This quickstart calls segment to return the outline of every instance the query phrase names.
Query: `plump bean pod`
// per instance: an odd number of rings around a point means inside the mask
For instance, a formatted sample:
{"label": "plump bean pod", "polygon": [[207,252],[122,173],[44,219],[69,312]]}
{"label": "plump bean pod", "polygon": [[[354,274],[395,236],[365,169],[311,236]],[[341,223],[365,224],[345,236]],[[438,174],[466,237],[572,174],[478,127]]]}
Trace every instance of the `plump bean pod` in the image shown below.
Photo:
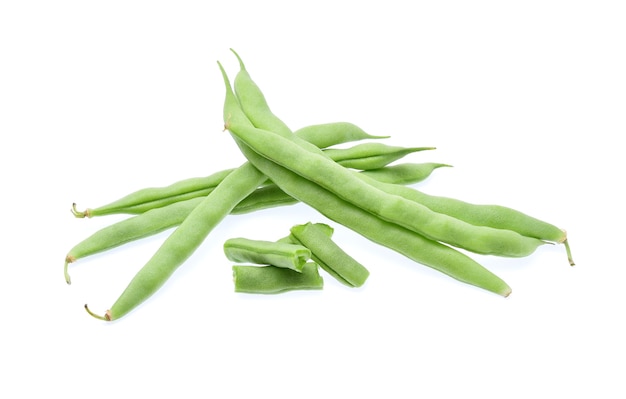
{"label": "plump bean pod", "polygon": [[261,240],[255,240],[239,237],[226,240],[223,246],[225,255],[231,261],[241,263],[252,263],[260,265],[272,265],[277,267],[288,268],[298,272],[302,272],[302,268],[307,261],[311,259],[311,251],[303,245],[294,244]]}
{"label": "plump bean pod", "polygon": [[284,167],[321,186],[347,201],[384,219],[410,229],[431,239],[442,242],[477,253],[514,257],[526,256],[535,251],[537,247],[545,243],[541,240],[521,235],[513,231],[473,225],[441,213],[434,212],[425,206],[396,195],[392,195],[374,187],[355,176],[353,172],[345,168],[328,158],[308,150],[291,140],[268,131],[247,125],[238,125],[230,123],[226,126],[233,136],[240,140],[260,155]]}
{"label": "plump bean pod", "polygon": [[362,171],[361,173],[381,182],[396,184],[411,184],[420,182],[426,180],[432,173],[435,170],[442,167],[450,167],[450,165],[439,163],[427,162],[425,163],[405,163],[388,166],[382,168]]}
{"label": "plump bean pod", "polygon": [[348,149],[327,149],[325,152],[329,157],[344,167],[363,170],[376,169],[381,168],[412,153],[428,150],[434,150],[436,147],[408,147],[392,146],[381,143],[373,142],[369,143],[358,144]]}
{"label": "plump bean pod", "polygon": [[419,263],[430,267],[463,282],[503,296],[509,296],[511,288],[501,279],[465,254],[441,243],[426,238],[396,224],[388,222],[345,201],[329,191],[289,170],[259,155],[240,141],[236,140],[242,152],[254,165],[291,196],[311,206],[330,219],[351,229],[372,241],[395,251]]}
{"label": "plump bean pod", "polygon": [[243,293],[262,294],[276,294],[296,290],[319,290],[323,288],[324,284],[323,278],[319,274],[318,266],[312,262],[307,262],[300,273],[289,269],[272,266],[234,265],[232,267],[235,292]]}
{"label": "plump bean pod", "polygon": [[305,224],[293,226],[290,230],[293,237],[302,245],[310,250],[312,259],[324,270],[340,282],[351,287],[359,287],[363,285],[369,276],[369,271],[360,263],[347,253],[340,247],[329,237],[324,229],[319,227],[319,224],[307,223]]}
{"label": "plump bean pod", "polygon": [[564,244],[570,265],[574,265],[565,230],[561,229],[554,225],[511,208],[498,205],[492,205],[474,204],[452,198],[439,196],[431,196],[414,188],[384,182],[372,175],[356,174],[369,184],[391,194],[400,196],[409,200],[422,204],[435,212],[443,213],[476,226],[485,226],[497,229],[512,230],[524,236],[530,237],[545,241]]}

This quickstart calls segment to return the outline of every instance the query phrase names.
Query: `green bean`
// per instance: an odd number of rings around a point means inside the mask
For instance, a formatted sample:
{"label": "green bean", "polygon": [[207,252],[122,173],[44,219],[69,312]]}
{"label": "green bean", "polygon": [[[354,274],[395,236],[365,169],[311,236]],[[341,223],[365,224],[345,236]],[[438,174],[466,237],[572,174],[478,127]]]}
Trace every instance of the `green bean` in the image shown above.
{"label": "green bean", "polygon": [[330,158],[344,167],[363,170],[376,169],[383,167],[407,155],[415,152],[435,149],[435,147],[408,147],[391,146],[381,143],[371,142],[373,143],[365,143],[356,145],[348,149],[327,149],[325,152]]}
{"label": "green bean", "polygon": [[111,249],[132,241],[159,233],[180,224],[202,200],[202,198],[195,198],[190,200],[178,202],[170,205],[165,208],[157,208],[146,212],[139,216],[132,217],[105,227],[99,230],[76,245],[69,251],[66,257],[64,267],[64,273],[67,284],[72,284],[68,271],[68,265],[79,259]]}
{"label": "green bean", "polygon": [[[189,258],[200,245],[212,230],[240,201],[251,193],[266,180],[265,176],[247,161],[227,176],[185,219],[164,242],[153,256],[138,272],[110,309],[106,311],[104,316],[99,316],[95,314],[85,305],[86,312],[97,318],[109,321],[121,318],[141,304],[159,289],[185,260]],[[227,93],[224,105],[224,118],[238,124],[250,124],[240,110],[238,103],[232,92]],[[227,78],[224,71],[225,83]]]}
{"label": "green bean", "polygon": [[[101,216],[115,214],[139,214],[148,210],[168,205],[177,202],[208,195],[233,169],[227,169],[205,177],[199,177],[182,180],[167,186],[147,188],[136,191],[108,204],[95,208],[89,208],[84,211],[78,211],[73,203],[72,213],[78,218]],[[377,147],[380,157],[374,152],[367,153],[368,159],[363,159],[360,163],[364,170],[379,168],[384,159],[389,163],[395,160],[386,156],[389,146],[382,145]],[[360,155],[349,148],[336,149],[329,154],[332,159],[336,157],[344,162],[359,162],[349,157]],[[322,129],[319,136],[328,143],[329,140]],[[315,138],[309,137],[315,145]],[[346,139],[336,135],[338,139],[344,140]]]}
{"label": "green bean", "polygon": [[570,265],[574,265],[565,230],[561,229],[554,225],[521,212],[511,208],[498,205],[491,205],[473,204],[453,198],[428,195],[414,188],[382,182],[378,179],[371,179],[375,176],[358,174],[366,182],[388,193],[401,196],[406,199],[420,203],[434,211],[444,213],[474,225],[515,231],[521,235],[551,242],[564,244]]}
{"label": "green bean", "polygon": [[353,175],[351,171],[333,161],[318,148],[294,136],[282,121],[272,114],[261,90],[252,80],[239,56],[233,51],[239,60],[240,69],[235,81],[235,89],[238,95],[241,111],[249,120],[238,125],[237,120],[225,119],[225,128],[235,137],[257,153],[293,171],[309,180],[318,184],[347,201],[387,220],[413,230],[431,239],[481,254],[490,254],[514,257],[526,256],[535,251],[538,246],[543,245],[543,241],[522,235],[510,230],[495,229],[483,226],[475,226],[444,214],[434,212],[422,205],[398,196],[389,194],[370,185]]}
{"label": "green bean", "polygon": [[435,169],[442,167],[450,167],[450,165],[439,163],[428,162],[424,163],[405,163],[383,167],[383,168],[369,170],[365,170],[359,173],[370,177],[381,182],[397,184],[411,184],[423,181],[430,176]]}
{"label": "green bean", "polygon": [[[87,209],[81,212],[77,211],[74,203],[73,210],[74,215],[79,218],[99,216],[121,213],[143,213],[142,206],[149,209],[192,198],[201,196],[205,196],[229,174],[235,169],[226,169],[204,177],[189,178],[172,184],[165,187],[154,187],[142,189],[125,196],[117,200],[97,208]],[[163,200],[167,198],[172,198],[175,200],[170,202]]]}
{"label": "green bean", "polygon": [[367,139],[379,139],[388,138],[391,136],[381,136],[369,134],[359,127],[351,123],[345,122],[335,122],[308,126],[295,131],[295,135],[307,141],[315,143],[320,148],[327,148],[339,144]]}
{"label": "green bean", "polygon": [[250,164],[246,163],[230,174],[206,197],[192,211],[164,242],[148,262],[142,267],[116,301],[103,317],[99,317],[90,312],[86,305],[88,312],[94,316],[108,321],[118,319],[122,317],[142,303],[152,295],[164,284],[180,265],[184,263],[199,246],[211,231],[232,209],[237,204],[265,180],[265,176]]}
{"label": "green bean", "polygon": [[[197,197],[188,200],[177,202],[147,211],[112,224],[97,231],[74,246],[66,256],[64,267],[64,273],[67,284],[71,283],[67,267],[78,260],[122,245],[142,238],[150,236],[180,225],[191,211],[202,201],[204,197]],[[272,183],[258,188],[235,206],[230,215],[240,215],[274,207],[292,205],[299,202],[284,192],[279,187]],[[417,181],[422,178],[422,172],[419,167],[413,168],[408,168],[406,173],[397,173],[400,165],[359,172],[379,180],[406,184]]]}
{"label": "green bean", "polygon": [[386,193],[359,179],[349,170],[329,159],[303,148],[298,144],[286,138],[273,133],[247,125],[239,125],[231,123],[226,126],[231,134],[243,142],[259,154],[299,174],[309,180],[331,191],[347,201],[387,220],[413,230],[429,238],[477,253],[516,257],[526,256],[535,251],[538,246],[545,243],[541,240],[523,236],[513,231],[489,228],[484,226],[475,226],[441,213],[437,213],[422,205],[399,196]]}
{"label": "green bean", "polygon": [[269,294],[275,294],[293,290],[318,290],[323,288],[323,279],[320,275],[316,264],[312,262],[307,262],[300,273],[289,269],[272,266],[236,265],[232,266],[235,291],[242,293]]}
{"label": "green bean", "polygon": [[236,76],[233,84],[236,97],[238,98],[241,109],[251,123],[253,125],[259,128],[270,129],[282,135],[293,135],[291,129],[279,118],[272,112],[263,94],[256,84],[250,77],[242,60],[237,53],[232,48],[230,49],[237,58],[240,65],[240,71]]}
{"label": "green bean", "polygon": [[359,287],[363,285],[369,276],[369,271],[361,264],[339,247],[318,224],[306,223],[307,224],[293,226],[290,231],[294,238],[302,245],[311,251],[311,258],[323,269],[343,284],[353,287]]}
{"label": "green bean", "polygon": [[395,251],[417,262],[430,267],[458,280],[503,296],[508,296],[512,290],[505,282],[465,254],[451,247],[429,239],[396,224],[388,222],[340,198],[329,191],[285,168],[259,155],[236,138],[237,143],[244,154],[254,165],[291,196],[311,206],[330,219],[351,229],[372,241]]}
{"label": "green bean", "polygon": [[301,273],[304,265],[311,257],[311,250],[302,245],[261,240],[254,240],[240,237],[226,240],[223,246],[225,255],[230,261],[242,263],[250,262],[261,265],[270,265],[284,268],[288,268]]}

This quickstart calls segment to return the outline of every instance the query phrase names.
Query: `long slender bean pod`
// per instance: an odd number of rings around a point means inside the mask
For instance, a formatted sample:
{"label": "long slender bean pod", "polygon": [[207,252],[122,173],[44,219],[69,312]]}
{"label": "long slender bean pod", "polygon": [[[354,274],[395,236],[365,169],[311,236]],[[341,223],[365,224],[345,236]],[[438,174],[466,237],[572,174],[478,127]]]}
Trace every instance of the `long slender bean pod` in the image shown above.
{"label": "long slender bean pod", "polygon": [[[71,283],[67,266],[81,259],[166,230],[180,225],[193,209],[202,201],[204,197],[197,197],[177,202],[150,210],[114,223],[97,231],[77,244],[67,253],[64,266],[64,273],[67,284]],[[299,202],[284,192],[279,187],[272,183],[260,187],[236,205],[230,215],[240,215],[274,207],[292,205]],[[413,165],[402,173],[398,173],[397,167],[401,165],[372,170],[367,170],[360,172],[382,181],[407,184],[423,180],[423,172],[417,164]]]}
{"label": "long slender bean pod", "polygon": [[193,210],[163,243],[152,257],[139,271],[102,319],[109,320],[119,319],[138,306],[151,296],[164,284],[180,265],[184,263],[200,245],[211,231],[239,202],[253,191],[265,180],[265,176],[249,163],[245,163],[230,174],[197,206]]}
{"label": "long slender bean pod", "polygon": [[523,236],[513,231],[489,228],[484,226],[475,226],[444,214],[435,212],[424,206],[396,195],[392,195],[374,187],[357,177],[350,171],[326,157],[303,148],[299,144],[272,132],[245,125],[240,126],[231,123],[226,126],[232,134],[260,155],[293,171],[307,179],[318,184],[347,201],[387,220],[415,231],[429,238],[477,253],[516,257],[527,256],[545,242],[537,239]]}
{"label": "long slender bean pod", "polygon": [[561,229],[554,225],[514,209],[498,205],[473,204],[453,198],[429,195],[414,188],[382,182],[373,175],[355,174],[368,183],[388,193],[402,197],[422,204],[435,212],[444,213],[473,225],[490,227],[500,229],[512,230],[524,236],[531,237],[545,241],[564,244],[570,265],[574,265],[565,230]]}
{"label": "long slender bean pod", "polygon": [[392,195],[374,187],[354,176],[352,172],[333,161],[318,148],[294,136],[283,122],[272,113],[261,90],[251,78],[238,54],[233,51],[239,60],[240,68],[235,80],[235,89],[242,112],[252,124],[248,123],[237,124],[236,120],[225,119],[225,127],[235,137],[260,155],[273,161],[320,185],[347,201],[389,221],[403,226],[434,240],[439,241],[477,253],[516,257],[526,256],[535,251],[538,246],[543,245],[543,241],[521,235],[513,231],[473,225],[447,215],[435,212],[424,206],[396,195]]}
{"label": "long slender bean pod", "polygon": [[383,167],[391,163],[408,155],[416,152],[435,149],[435,147],[408,147],[392,146],[376,142],[368,143],[358,144],[348,149],[326,149],[325,154],[344,167],[363,170],[375,169]]}
{"label": "long slender bean pod", "polygon": [[[187,260],[206,238],[213,228],[226,217],[239,202],[251,193],[266,180],[265,176],[248,161],[227,176],[185,219],[164,242],[150,259],[138,272],[110,309],[106,311],[104,316],[95,315],[85,304],[85,308],[90,315],[108,321],[119,319],[134,309],[156,292],[183,263]],[[232,93],[227,93],[224,105],[224,118],[239,124],[250,124],[241,111],[237,100]]]}
{"label": "long slender bean pod", "polygon": [[[138,190],[110,203],[94,208],[89,208],[83,211],[78,211],[73,203],[72,213],[78,218],[92,217],[116,214],[140,214],[148,210],[168,205],[177,202],[208,195],[233,169],[227,169],[204,177],[197,177],[182,180],[167,186],[146,188]],[[349,163],[357,162],[363,171],[380,168],[398,159],[397,154],[403,151],[401,147],[393,147],[382,144],[367,152],[351,150],[354,147],[335,149],[328,153],[331,159],[339,160],[350,167]],[[329,142],[327,135],[323,130],[319,132],[320,141]],[[342,144],[349,136],[334,136]],[[311,140],[311,144],[318,145],[314,135],[310,135],[307,139]],[[366,158],[361,160],[357,159],[358,155]],[[405,155],[412,151],[404,151]]]}
{"label": "long slender bean pod", "polygon": [[253,151],[242,142],[236,139],[241,151],[254,165],[291,196],[311,206],[330,219],[351,229],[372,241],[395,251],[419,263],[430,267],[461,281],[507,297],[511,291],[510,287],[500,278],[465,254],[451,247],[429,239],[398,225],[384,220],[340,198],[329,191],[289,170],[261,156]]}

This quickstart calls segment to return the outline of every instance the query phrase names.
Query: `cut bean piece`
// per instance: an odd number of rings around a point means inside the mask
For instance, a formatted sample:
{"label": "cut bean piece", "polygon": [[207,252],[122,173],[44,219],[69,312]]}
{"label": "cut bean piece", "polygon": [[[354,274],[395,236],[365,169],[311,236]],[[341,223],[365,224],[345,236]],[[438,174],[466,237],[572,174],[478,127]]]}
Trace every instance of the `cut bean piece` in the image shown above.
{"label": "cut bean piece", "polygon": [[353,287],[359,287],[363,285],[369,276],[369,271],[361,264],[343,250],[329,237],[327,233],[316,224],[307,223],[302,225],[297,225],[291,228],[291,233],[299,243],[311,250],[312,258],[323,269],[343,284]]}
{"label": "cut bean piece", "polygon": [[273,266],[235,265],[232,266],[235,291],[242,293],[269,294],[275,294],[295,290],[319,290],[323,288],[324,283],[323,278],[319,275],[318,265],[313,262],[309,262],[304,265],[302,272],[296,272],[290,269]]}
{"label": "cut bean piece", "polygon": [[300,273],[304,265],[311,257],[311,251],[307,248],[301,245],[288,243],[259,240],[255,240],[244,238],[230,238],[224,244],[224,251],[227,258],[233,262],[248,263],[248,262],[260,265],[272,265],[278,267],[291,269]]}

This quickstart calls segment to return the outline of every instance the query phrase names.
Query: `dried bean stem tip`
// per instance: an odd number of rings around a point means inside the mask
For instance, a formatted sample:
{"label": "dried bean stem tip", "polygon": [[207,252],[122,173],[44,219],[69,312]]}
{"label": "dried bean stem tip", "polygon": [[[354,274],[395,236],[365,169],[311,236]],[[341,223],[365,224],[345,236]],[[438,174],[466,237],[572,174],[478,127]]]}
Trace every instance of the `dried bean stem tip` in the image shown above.
{"label": "dried bean stem tip", "polygon": [[82,212],[77,210],[76,205],[76,203],[74,203],[73,202],[71,211],[74,216],[78,218],[86,218],[84,217],[90,218],[91,216],[91,211],[90,209],[86,209],[86,210]]}
{"label": "dried bean stem tip", "polygon": [[88,314],[97,319],[105,321],[111,321],[111,317],[110,312],[108,309],[105,313],[105,316],[101,316],[94,313],[89,309],[87,304],[85,304],[84,307]]}

